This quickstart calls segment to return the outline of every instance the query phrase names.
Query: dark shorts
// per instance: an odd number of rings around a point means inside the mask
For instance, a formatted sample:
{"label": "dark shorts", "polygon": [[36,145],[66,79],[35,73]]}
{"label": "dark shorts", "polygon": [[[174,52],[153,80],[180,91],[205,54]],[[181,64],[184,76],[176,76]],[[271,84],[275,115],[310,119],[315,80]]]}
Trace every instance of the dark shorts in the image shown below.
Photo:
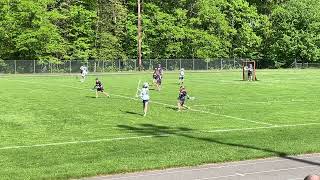
{"label": "dark shorts", "polygon": [[248,76],[252,76],[252,72],[250,71],[248,71]]}
{"label": "dark shorts", "polygon": [[84,72],[81,70],[80,73],[81,74]]}
{"label": "dark shorts", "polygon": [[157,79],[157,84],[161,85],[161,81],[162,83],[161,79]]}
{"label": "dark shorts", "polygon": [[185,77],[181,76],[180,75],[179,80],[184,80],[184,78]]}
{"label": "dark shorts", "polygon": [[181,106],[182,105],[183,106],[185,102],[185,99],[181,100],[180,98],[179,102]]}
{"label": "dark shorts", "polygon": [[97,88],[97,91],[100,92],[104,92],[104,88]]}
{"label": "dark shorts", "polygon": [[143,102],[142,100],[143,104],[144,106],[147,102],[148,103],[149,100],[143,100]]}
{"label": "dark shorts", "polygon": [[155,75],[153,75],[153,79],[157,79],[157,76]]}

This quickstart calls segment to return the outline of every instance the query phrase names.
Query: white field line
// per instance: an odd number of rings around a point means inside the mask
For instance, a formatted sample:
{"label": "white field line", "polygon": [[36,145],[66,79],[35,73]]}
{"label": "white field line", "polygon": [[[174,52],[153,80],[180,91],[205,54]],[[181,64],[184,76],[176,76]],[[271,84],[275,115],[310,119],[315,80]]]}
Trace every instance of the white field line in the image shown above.
{"label": "white field line", "polygon": [[264,127],[245,128],[240,128],[228,129],[224,129],[208,130],[202,132],[206,132],[209,133],[216,132],[224,132],[241,131],[250,130],[267,129],[283,128],[288,127],[296,127],[305,126],[316,125],[320,125],[320,123],[303,123],[305,124],[300,124],[284,125],[276,125]]}
{"label": "white field line", "polygon": [[215,179],[226,178],[240,176],[244,176],[258,174],[268,173],[284,171],[288,171],[292,170],[303,169],[307,168],[316,167],[315,165],[311,165],[309,166],[304,166],[291,168],[275,169],[263,171],[259,171],[248,173],[244,173],[240,174],[238,173],[222,176],[211,177],[203,178],[193,179],[196,180],[204,180]]}
{"label": "white field line", "polygon": [[[127,176],[117,177],[112,177],[112,175],[106,176],[101,176],[102,180],[105,177],[111,180],[121,179],[136,178],[141,177],[156,176],[170,174],[174,174],[190,172],[208,170],[227,168],[229,168],[247,166],[257,165],[269,163],[275,163],[287,161],[292,161],[289,159],[269,158],[268,159],[256,160],[251,160],[235,162],[228,163],[227,165],[223,165],[215,164],[212,166],[209,165],[199,166],[195,168],[185,168],[187,169],[178,168],[168,169],[163,171],[159,170],[160,171],[154,171],[148,174],[128,174]],[[306,160],[304,159],[315,158],[320,157],[320,155],[312,156],[302,157],[305,155],[301,155],[303,156],[294,156],[297,157],[295,158],[304,157],[300,159]]]}
{"label": "white field line", "polygon": [[[174,134],[178,132],[178,131],[173,131],[173,133],[155,135],[143,136],[127,137],[109,138],[90,140],[62,142],[53,143],[41,144],[28,145],[14,146],[0,147],[0,150],[13,149],[30,148],[37,147],[56,146],[66,145],[73,144],[95,143],[101,142],[114,141],[124,140],[141,139],[159,137],[179,136],[179,134]],[[320,123],[311,123],[307,124],[303,124],[289,125],[284,125],[265,127],[250,128],[236,129],[220,129],[209,131],[205,131],[203,132],[210,133],[231,132],[234,131],[246,131],[264,129],[282,128],[285,127],[295,127],[313,125],[320,125]],[[184,131],[179,131],[179,132],[183,132]]]}
{"label": "white field line", "polygon": [[[283,101],[252,101],[248,100],[247,99],[248,103],[240,103],[242,102],[232,103],[228,102],[228,104],[239,104],[243,105],[254,104],[286,104],[299,103],[301,102],[306,103],[310,103],[319,102],[315,100],[314,101],[308,100],[301,100],[291,99],[293,100]],[[192,105],[195,107],[200,107],[217,106],[222,106],[226,104],[212,103],[210,104],[204,104]]]}
{"label": "white field line", "polygon": [[167,137],[171,135],[167,134],[160,134],[158,135],[141,136],[129,137],[124,137],[105,139],[101,139],[82,141],[75,141],[63,142],[55,143],[41,144],[29,145],[13,146],[1,147],[0,150],[13,149],[29,148],[38,147],[55,146],[72,144],[76,144],[91,143],[95,143],[113,141],[125,140],[136,139],[148,138],[161,137]]}

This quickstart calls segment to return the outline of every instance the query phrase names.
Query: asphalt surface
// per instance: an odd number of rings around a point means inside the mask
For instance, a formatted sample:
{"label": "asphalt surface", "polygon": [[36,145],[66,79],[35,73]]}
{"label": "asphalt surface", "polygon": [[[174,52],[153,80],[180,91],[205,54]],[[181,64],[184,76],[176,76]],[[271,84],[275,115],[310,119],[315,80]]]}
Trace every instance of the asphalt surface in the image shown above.
{"label": "asphalt surface", "polygon": [[310,155],[293,156],[273,158],[226,163],[218,164],[212,164],[193,167],[179,168],[134,173],[104,176],[85,178],[87,180],[212,180],[216,179],[237,180],[303,180],[308,174],[320,174],[320,154],[308,154]]}

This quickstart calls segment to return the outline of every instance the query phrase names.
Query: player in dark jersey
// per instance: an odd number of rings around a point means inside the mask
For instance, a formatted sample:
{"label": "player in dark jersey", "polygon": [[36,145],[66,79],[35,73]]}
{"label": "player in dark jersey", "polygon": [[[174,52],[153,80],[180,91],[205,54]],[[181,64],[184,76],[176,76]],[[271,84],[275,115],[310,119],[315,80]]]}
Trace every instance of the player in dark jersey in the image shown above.
{"label": "player in dark jersey", "polygon": [[153,73],[152,76],[153,80],[153,84],[156,84],[157,80],[157,68],[155,68]]}
{"label": "player in dark jersey", "polygon": [[160,91],[161,89],[162,78],[159,72],[157,70],[156,78],[156,82],[157,90]]}
{"label": "player in dark jersey", "polygon": [[187,92],[185,87],[184,86],[180,86],[179,94],[178,99],[178,111],[179,111],[183,110],[181,109],[187,106],[184,105],[185,103],[186,98],[188,98]]}
{"label": "player in dark jersey", "polygon": [[107,97],[111,97],[110,96],[108,93],[104,92],[104,88],[101,82],[97,77],[96,79],[94,89],[96,89],[96,98],[98,98],[98,93],[100,92],[107,96]]}

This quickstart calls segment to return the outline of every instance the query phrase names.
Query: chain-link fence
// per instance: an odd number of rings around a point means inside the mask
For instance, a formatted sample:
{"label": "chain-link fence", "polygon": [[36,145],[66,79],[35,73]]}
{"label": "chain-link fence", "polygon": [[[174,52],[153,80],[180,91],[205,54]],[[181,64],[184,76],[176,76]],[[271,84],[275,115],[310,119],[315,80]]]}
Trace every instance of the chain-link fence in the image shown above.
{"label": "chain-link fence", "polygon": [[[86,65],[90,72],[95,72],[99,73],[106,72],[133,71],[138,70],[138,65],[137,60],[122,60],[106,61],[102,60],[88,61],[61,61],[53,62],[49,61],[29,60],[0,60],[0,73],[20,74],[27,73],[79,73],[81,65]],[[144,70],[152,70],[160,64],[165,70],[170,71],[178,70],[182,68],[186,70],[203,70],[226,69],[238,69],[242,67],[242,60],[226,59],[160,59],[144,59],[142,63]]]}

